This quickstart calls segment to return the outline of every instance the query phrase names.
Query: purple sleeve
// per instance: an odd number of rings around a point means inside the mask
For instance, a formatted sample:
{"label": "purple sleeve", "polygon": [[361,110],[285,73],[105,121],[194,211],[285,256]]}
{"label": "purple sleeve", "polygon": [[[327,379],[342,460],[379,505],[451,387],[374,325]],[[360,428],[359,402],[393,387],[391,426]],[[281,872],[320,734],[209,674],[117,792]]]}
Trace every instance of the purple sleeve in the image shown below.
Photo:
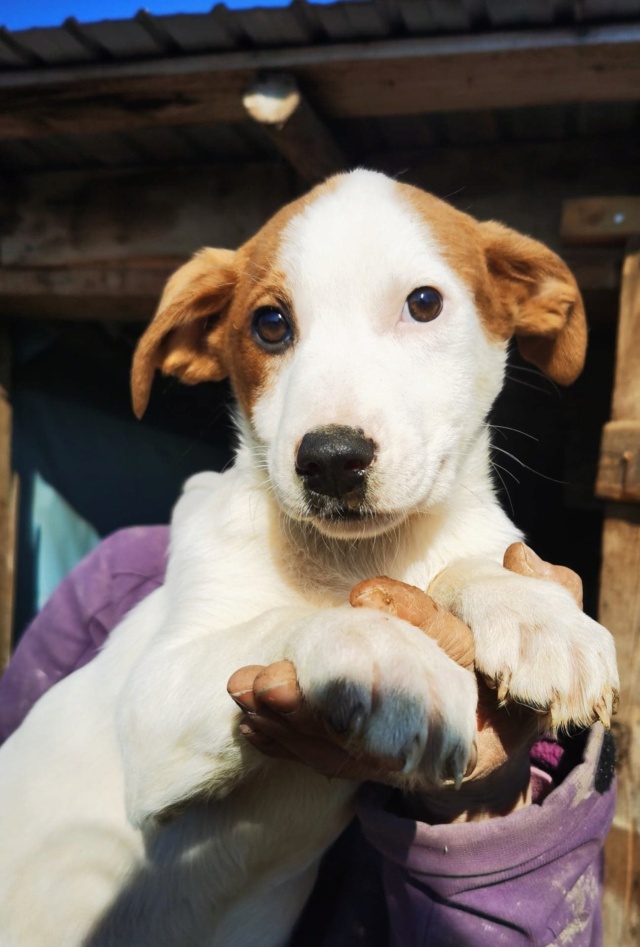
{"label": "purple sleeve", "polygon": [[509,816],[472,824],[440,825],[420,824],[393,814],[382,807],[373,788],[366,787],[359,804],[358,815],[363,834],[382,861],[382,887],[388,911],[389,947],[417,947],[428,944],[447,945],[472,944],[477,947],[511,947],[565,943],[574,947],[600,947],[602,940],[600,901],[602,881],[602,847],[615,811],[615,790],[612,781],[614,752],[611,738],[598,723],[590,732],[582,759],[540,805],[532,805]]}
{"label": "purple sleeve", "polygon": [[169,533],[168,527],[138,527],[120,531],[105,540],[66,577],[28,628],[0,682],[0,743],[16,729],[38,698],[55,683],[90,660],[99,650],[109,633],[131,608],[162,583],[165,572]]}

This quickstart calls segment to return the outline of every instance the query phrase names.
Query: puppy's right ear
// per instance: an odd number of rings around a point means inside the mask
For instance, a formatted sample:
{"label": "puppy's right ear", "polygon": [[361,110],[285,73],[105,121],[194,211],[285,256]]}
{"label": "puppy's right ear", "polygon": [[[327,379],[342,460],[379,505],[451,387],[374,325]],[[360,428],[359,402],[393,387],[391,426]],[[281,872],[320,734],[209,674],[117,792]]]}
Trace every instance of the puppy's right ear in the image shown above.
{"label": "puppy's right ear", "polygon": [[221,380],[227,376],[224,354],[224,344],[226,333],[226,314],[234,292],[237,279],[236,255],[233,251],[205,248],[171,276],[163,293],[155,316],[138,343],[134,356],[131,378],[133,408],[137,417],[141,418],[147,406],[156,368],[168,375],[175,375],[188,385],[208,380]]}

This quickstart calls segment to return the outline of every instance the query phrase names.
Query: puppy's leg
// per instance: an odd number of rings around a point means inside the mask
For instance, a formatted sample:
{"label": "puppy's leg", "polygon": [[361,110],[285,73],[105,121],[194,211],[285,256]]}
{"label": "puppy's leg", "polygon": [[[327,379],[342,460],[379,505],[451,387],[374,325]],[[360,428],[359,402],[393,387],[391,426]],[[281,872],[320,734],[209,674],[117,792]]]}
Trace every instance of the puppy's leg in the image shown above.
{"label": "puppy's leg", "polygon": [[305,697],[339,730],[371,753],[403,759],[407,785],[436,785],[446,778],[461,780],[470,757],[475,731],[476,688],[474,675],[456,665],[421,631],[399,619],[370,610],[345,607],[317,611],[305,609],[276,609],[223,633],[178,641],[162,637],[142,656],[119,700],[119,737],[124,759],[127,808],[131,822],[141,826],[199,796],[222,797],[266,760],[241,737],[237,724],[240,713],[226,693],[226,682],[233,671],[247,663],[267,664],[284,658],[294,662]]}
{"label": "puppy's leg", "polygon": [[130,822],[141,827],[199,797],[223,797],[265,759],[242,738],[237,726],[240,711],[227,694],[226,681],[238,667],[250,663],[267,664],[282,658],[288,628],[310,610],[302,608],[283,608],[272,610],[234,627],[215,631],[170,633],[167,627],[159,632],[133,668],[118,699],[117,732],[124,764],[126,805]]}
{"label": "puppy's leg", "polygon": [[567,589],[554,582],[513,574],[491,559],[462,559],[444,570],[430,585],[429,594],[473,629],[477,669],[496,685],[500,700],[510,698],[539,709],[547,714],[546,721],[557,727],[570,724],[587,725],[599,718],[607,724],[617,698],[618,682],[614,642],[609,632],[582,612]]}

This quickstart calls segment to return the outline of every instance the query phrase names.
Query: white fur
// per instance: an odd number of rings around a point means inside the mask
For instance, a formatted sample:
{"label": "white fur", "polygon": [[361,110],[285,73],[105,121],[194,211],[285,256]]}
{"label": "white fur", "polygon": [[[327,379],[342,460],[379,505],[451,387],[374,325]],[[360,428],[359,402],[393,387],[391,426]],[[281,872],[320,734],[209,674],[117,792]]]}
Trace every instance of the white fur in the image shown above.
{"label": "white fur", "polygon": [[[284,944],[313,884],[320,856],[351,817],[352,783],[320,777],[298,765],[266,759],[246,744],[236,728],[239,712],[225,692],[228,676],[242,665],[293,660],[305,695],[323,713],[353,720],[352,739],[372,751],[407,759],[400,785],[429,785],[465,771],[475,731],[476,682],[416,629],[393,617],[347,606],[348,591],[358,581],[381,573],[427,588],[474,627],[480,669],[495,677],[510,678],[512,696],[548,705],[559,698],[564,720],[585,715],[615,681],[615,665],[609,633],[582,615],[564,591],[507,573],[499,566],[506,546],[520,537],[493,497],[484,419],[502,383],[505,346],[487,339],[466,286],[446,262],[434,235],[384,176],[357,171],[292,219],[282,237],[278,267],[285,273],[296,310],[298,341],[281,357],[250,418],[240,419],[243,435],[234,468],[223,474],[202,474],[189,480],[174,512],[167,583],[128,614],[97,659],[50,690],[0,752],[0,944],[4,947],[184,947],[269,947]],[[366,503],[378,518],[365,528],[314,521],[294,466],[296,447],[305,432],[327,423],[361,427],[379,446]],[[420,285],[437,285],[445,298],[444,311],[432,324],[409,324],[401,319],[406,295]]]}

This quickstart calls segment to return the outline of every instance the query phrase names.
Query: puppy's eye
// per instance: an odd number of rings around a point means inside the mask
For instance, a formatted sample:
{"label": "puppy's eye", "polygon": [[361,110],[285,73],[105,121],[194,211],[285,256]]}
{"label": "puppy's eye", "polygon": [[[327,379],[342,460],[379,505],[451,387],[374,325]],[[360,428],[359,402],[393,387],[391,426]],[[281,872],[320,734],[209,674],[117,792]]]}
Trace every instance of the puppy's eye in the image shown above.
{"label": "puppy's eye", "polygon": [[410,293],[404,305],[401,317],[402,321],[424,323],[429,322],[437,318],[443,308],[443,299],[439,291],[432,287],[420,287]]}
{"label": "puppy's eye", "polygon": [[268,351],[277,352],[287,347],[293,339],[293,332],[289,320],[278,308],[270,306],[262,306],[255,311],[252,322],[252,333],[259,345]]}

